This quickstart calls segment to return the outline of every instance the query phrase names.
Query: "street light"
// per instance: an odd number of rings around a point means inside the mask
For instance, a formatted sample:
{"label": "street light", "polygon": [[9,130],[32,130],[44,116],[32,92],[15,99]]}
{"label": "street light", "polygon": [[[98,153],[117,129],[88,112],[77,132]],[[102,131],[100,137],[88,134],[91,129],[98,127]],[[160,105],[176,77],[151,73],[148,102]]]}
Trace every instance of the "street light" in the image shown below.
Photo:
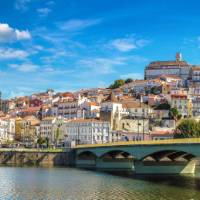
{"label": "street light", "polygon": [[77,143],[79,146],[79,137],[80,135],[79,124],[77,128],[78,128],[77,131],[78,129],[77,133],[78,135],[78,139]]}

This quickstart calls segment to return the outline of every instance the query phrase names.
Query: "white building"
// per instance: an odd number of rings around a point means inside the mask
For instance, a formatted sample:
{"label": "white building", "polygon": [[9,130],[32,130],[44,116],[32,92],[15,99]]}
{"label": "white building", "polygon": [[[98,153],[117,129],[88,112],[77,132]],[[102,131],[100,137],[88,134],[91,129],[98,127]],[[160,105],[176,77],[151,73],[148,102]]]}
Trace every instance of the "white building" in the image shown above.
{"label": "white building", "polygon": [[58,116],[61,116],[67,119],[72,119],[81,118],[83,117],[83,113],[78,113],[78,109],[79,111],[81,107],[82,109],[82,104],[87,101],[88,101],[87,98],[81,98],[79,97],[78,99],[64,100],[59,102],[58,105],[58,110],[57,112]]}
{"label": "white building", "polygon": [[100,106],[95,102],[91,102],[85,101],[80,107],[77,112],[77,118],[99,118],[100,116]]}
{"label": "white building", "polygon": [[145,79],[153,79],[161,76],[162,75],[175,75],[179,76],[183,79],[186,80],[189,78],[190,74],[191,65],[190,65],[185,61],[182,60],[182,57],[180,53],[177,53],[176,56],[176,60],[172,61],[156,61],[152,62],[146,67],[145,72]]}
{"label": "white building", "polygon": [[8,136],[7,140],[12,141],[14,140],[15,134],[15,119],[11,118],[9,118],[5,120],[8,122],[8,135],[6,136]]}
{"label": "white building", "polygon": [[[63,123],[64,123],[62,118],[51,117],[47,117],[43,119],[42,120],[40,124],[40,136],[44,138],[48,138],[49,139],[49,143],[50,145],[54,143],[58,138],[58,140],[62,140],[63,135],[62,131],[62,127],[61,129]],[[57,130],[59,129],[60,134],[57,137]]]}
{"label": "white building", "polygon": [[1,119],[0,120],[0,143],[4,143],[8,141],[12,141],[14,140],[15,128],[15,120],[13,119],[7,118],[3,118]]}
{"label": "white building", "polygon": [[119,121],[122,117],[123,116],[129,114],[125,111],[127,110],[123,108],[122,103],[115,101],[112,99],[111,101],[107,101],[102,103],[101,105],[100,114],[100,119],[103,121],[108,121],[112,130],[116,130],[118,129]]}
{"label": "white building", "polygon": [[51,109],[51,116],[53,117],[57,117],[58,115],[58,105],[56,104],[52,106]]}
{"label": "white building", "polygon": [[149,118],[153,113],[153,109],[149,106],[148,105],[143,103],[136,100],[136,101],[129,102],[125,102],[123,103],[123,107],[127,109],[126,110],[130,116],[138,118]]}
{"label": "white building", "polygon": [[193,83],[197,82],[200,82],[200,66],[193,66],[191,69],[190,75],[191,77],[191,82],[195,82]]}
{"label": "white building", "polygon": [[64,135],[68,136],[67,137],[67,141],[70,142],[76,141],[76,144],[88,144],[105,143],[109,141],[109,138],[110,126],[109,122],[102,121],[93,119],[75,119],[69,121],[64,124]]}

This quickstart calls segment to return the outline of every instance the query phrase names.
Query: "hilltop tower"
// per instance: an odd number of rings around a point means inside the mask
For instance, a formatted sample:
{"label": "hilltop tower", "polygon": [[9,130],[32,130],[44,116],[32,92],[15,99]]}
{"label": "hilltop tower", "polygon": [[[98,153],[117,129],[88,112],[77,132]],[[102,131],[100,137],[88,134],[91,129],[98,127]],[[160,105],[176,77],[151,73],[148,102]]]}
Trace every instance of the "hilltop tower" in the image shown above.
{"label": "hilltop tower", "polygon": [[188,80],[190,74],[190,70],[192,66],[181,58],[183,57],[179,51],[177,54],[176,52],[175,60],[158,61],[154,61],[150,63],[149,64],[145,69],[145,79],[152,79],[157,78],[163,75],[170,76],[175,76],[179,77],[185,81]]}
{"label": "hilltop tower", "polygon": [[177,62],[182,61],[182,54],[179,52],[177,52],[176,55],[176,60]]}

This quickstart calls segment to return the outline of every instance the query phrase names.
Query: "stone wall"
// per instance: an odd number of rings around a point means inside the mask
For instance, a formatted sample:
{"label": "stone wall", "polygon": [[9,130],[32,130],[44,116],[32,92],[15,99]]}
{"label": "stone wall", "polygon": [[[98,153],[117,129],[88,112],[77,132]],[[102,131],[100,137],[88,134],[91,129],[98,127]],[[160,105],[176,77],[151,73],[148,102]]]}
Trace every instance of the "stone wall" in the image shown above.
{"label": "stone wall", "polygon": [[28,152],[22,151],[24,152],[14,151],[8,151],[4,152],[0,152],[0,164],[3,165],[13,165],[22,166],[26,165],[33,166],[73,166],[74,161],[73,151],[65,152]]}

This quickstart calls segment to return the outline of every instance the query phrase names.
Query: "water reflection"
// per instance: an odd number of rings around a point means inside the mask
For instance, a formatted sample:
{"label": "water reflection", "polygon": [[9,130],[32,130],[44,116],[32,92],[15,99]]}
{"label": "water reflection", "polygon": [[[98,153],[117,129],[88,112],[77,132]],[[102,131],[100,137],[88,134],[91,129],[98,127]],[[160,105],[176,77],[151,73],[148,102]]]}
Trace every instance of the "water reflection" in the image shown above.
{"label": "water reflection", "polygon": [[57,199],[70,200],[83,200],[103,199],[107,200],[114,199],[120,199],[149,200],[153,200],[157,199],[162,200],[166,199],[170,200],[174,199],[181,200],[189,199],[200,200],[200,174],[198,173],[195,177],[189,176],[129,176],[115,176],[110,174],[91,171],[87,171],[74,169],[58,168],[52,168],[48,169],[42,168],[32,168],[0,167],[0,199],[17,199],[21,200],[34,199],[46,199],[53,200]]}

